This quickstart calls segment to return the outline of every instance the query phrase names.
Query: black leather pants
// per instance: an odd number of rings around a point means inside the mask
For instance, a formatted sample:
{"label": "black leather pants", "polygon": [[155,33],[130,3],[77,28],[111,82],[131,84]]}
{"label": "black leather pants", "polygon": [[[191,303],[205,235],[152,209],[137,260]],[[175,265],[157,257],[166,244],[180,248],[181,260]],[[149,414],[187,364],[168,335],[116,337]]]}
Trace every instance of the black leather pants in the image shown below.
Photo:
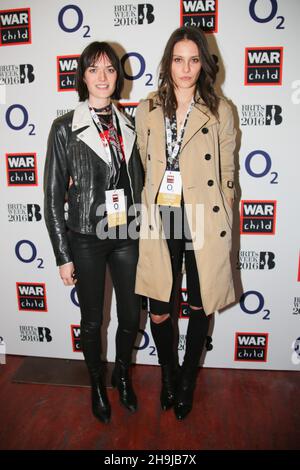
{"label": "black leather pants", "polygon": [[81,344],[86,363],[91,374],[97,374],[101,366],[100,352],[101,348],[101,336],[100,331],[102,322],[105,282],[106,265],[109,265],[112,280],[115,291],[117,305],[118,327],[116,335],[116,359],[122,362],[126,367],[130,364],[133,349],[139,326],[140,314],[140,297],[134,293],[135,286],[136,268],[138,257],[138,241],[129,239],[109,239],[101,240],[95,235],[86,235],[70,232],[69,238],[75,269],[75,273],[77,280],[76,287],[81,313]]}

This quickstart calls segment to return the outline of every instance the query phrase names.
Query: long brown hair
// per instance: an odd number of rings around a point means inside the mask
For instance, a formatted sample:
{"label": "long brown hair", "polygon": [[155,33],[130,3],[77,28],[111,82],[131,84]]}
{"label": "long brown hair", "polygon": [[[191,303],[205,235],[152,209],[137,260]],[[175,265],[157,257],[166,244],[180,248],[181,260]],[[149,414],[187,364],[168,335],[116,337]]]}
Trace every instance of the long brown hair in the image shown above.
{"label": "long brown hair", "polygon": [[175,30],[170,37],[166,45],[160,65],[158,95],[165,114],[170,118],[176,110],[178,105],[174,90],[174,84],[171,73],[171,68],[173,57],[173,50],[176,43],[184,39],[192,40],[197,45],[201,64],[201,71],[196,86],[196,90],[207,106],[214,115],[218,118],[218,109],[219,99],[216,94],[213,87],[218,70],[218,66],[211,55],[208,49],[208,44],[204,33],[199,28],[183,26]]}

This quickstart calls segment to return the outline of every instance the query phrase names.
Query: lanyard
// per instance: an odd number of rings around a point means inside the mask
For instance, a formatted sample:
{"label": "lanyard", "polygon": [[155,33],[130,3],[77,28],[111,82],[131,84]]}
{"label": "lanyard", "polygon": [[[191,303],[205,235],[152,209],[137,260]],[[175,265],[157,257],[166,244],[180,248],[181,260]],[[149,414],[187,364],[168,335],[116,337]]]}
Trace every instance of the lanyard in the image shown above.
{"label": "lanyard", "polygon": [[179,136],[173,148],[172,129],[170,120],[166,115],[165,119],[166,137],[168,156],[168,161],[172,164],[174,163],[178,156],[181,146],[186,126],[189,115],[191,111],[191,109],[194,103],[194,99],[192,99],[192,100],[187,111],[185,119],[180,131]]}
{"label": "lanyard", "polygon": [[[100,136],[106,155],[110,168],[112,165],[112,159],[110,146],[108,141],[104,133],[104,131],[98,116],[92,107],[89,107],[92,118],[97,127],[100,132]],[[112,109],[113,126],[114,124],[115,129],[117,129],[117,123],[115,114]]]}

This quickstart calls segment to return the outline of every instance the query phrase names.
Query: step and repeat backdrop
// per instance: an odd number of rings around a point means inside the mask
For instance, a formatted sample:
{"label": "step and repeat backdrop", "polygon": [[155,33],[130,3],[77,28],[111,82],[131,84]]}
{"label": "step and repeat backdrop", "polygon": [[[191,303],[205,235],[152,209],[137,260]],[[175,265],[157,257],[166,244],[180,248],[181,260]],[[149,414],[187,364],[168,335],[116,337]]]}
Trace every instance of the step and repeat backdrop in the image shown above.
{"label": "step and repeat backdrop", "polygon": [[[138,102],[156,88],[158,67],[166,41],[174,29],[181,25],[193,25],[203,29],[220,68],[217,91],[230,99],[238,132],[236,162],[237,203],[235,209],[234,237],[232,260],[237,292],[237,303],[223,312],[216,312],[211,321],[210,335],[207,339],[204,367],[300,370],[300,289],[299,224],[299,127],[300,95],[299,34],[300,2],[295,0],[148,0],[146,4],[138,0],[52,0],[45,2],[38,0],[0,0],[0,123],[1,127],[0,208],[1,231],[0,260],[1,284],[0,353],[25,355],[77,359],[84,359],[80,347],[80,313],[75,288],[63,286],[59,276],[43,217],[43,172],[48,134],[53,119],[74,108],[78,102],[74,81],[78,57],[86,45],[95,40],[104,40],[113,44],[121,58],[126,80],[122,103],[125,111],[133,116]],[[114,360],[116,320],[115,299],[108,272],[106,289],[105,322],[103,330],[104,356],[109,360]],[[136,363],[157,364],[157,357],[145,311],[136,345]],[[184,353],[188,313],[185,283],[183,278],[180,310],[178,352],[181,361]]]}

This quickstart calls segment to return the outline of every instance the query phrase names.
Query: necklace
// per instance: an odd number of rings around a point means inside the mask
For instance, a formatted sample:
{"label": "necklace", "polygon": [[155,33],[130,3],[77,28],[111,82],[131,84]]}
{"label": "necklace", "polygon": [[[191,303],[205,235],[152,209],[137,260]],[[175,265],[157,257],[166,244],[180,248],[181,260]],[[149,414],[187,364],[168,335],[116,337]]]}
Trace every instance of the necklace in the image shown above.
{"label": "necklace", "polygon": [[98,108],[94,108],[95,112],[98,113],[111,113],[112,109],[112,107],[111,102],[110,104],[105,106],[106,107]]}

